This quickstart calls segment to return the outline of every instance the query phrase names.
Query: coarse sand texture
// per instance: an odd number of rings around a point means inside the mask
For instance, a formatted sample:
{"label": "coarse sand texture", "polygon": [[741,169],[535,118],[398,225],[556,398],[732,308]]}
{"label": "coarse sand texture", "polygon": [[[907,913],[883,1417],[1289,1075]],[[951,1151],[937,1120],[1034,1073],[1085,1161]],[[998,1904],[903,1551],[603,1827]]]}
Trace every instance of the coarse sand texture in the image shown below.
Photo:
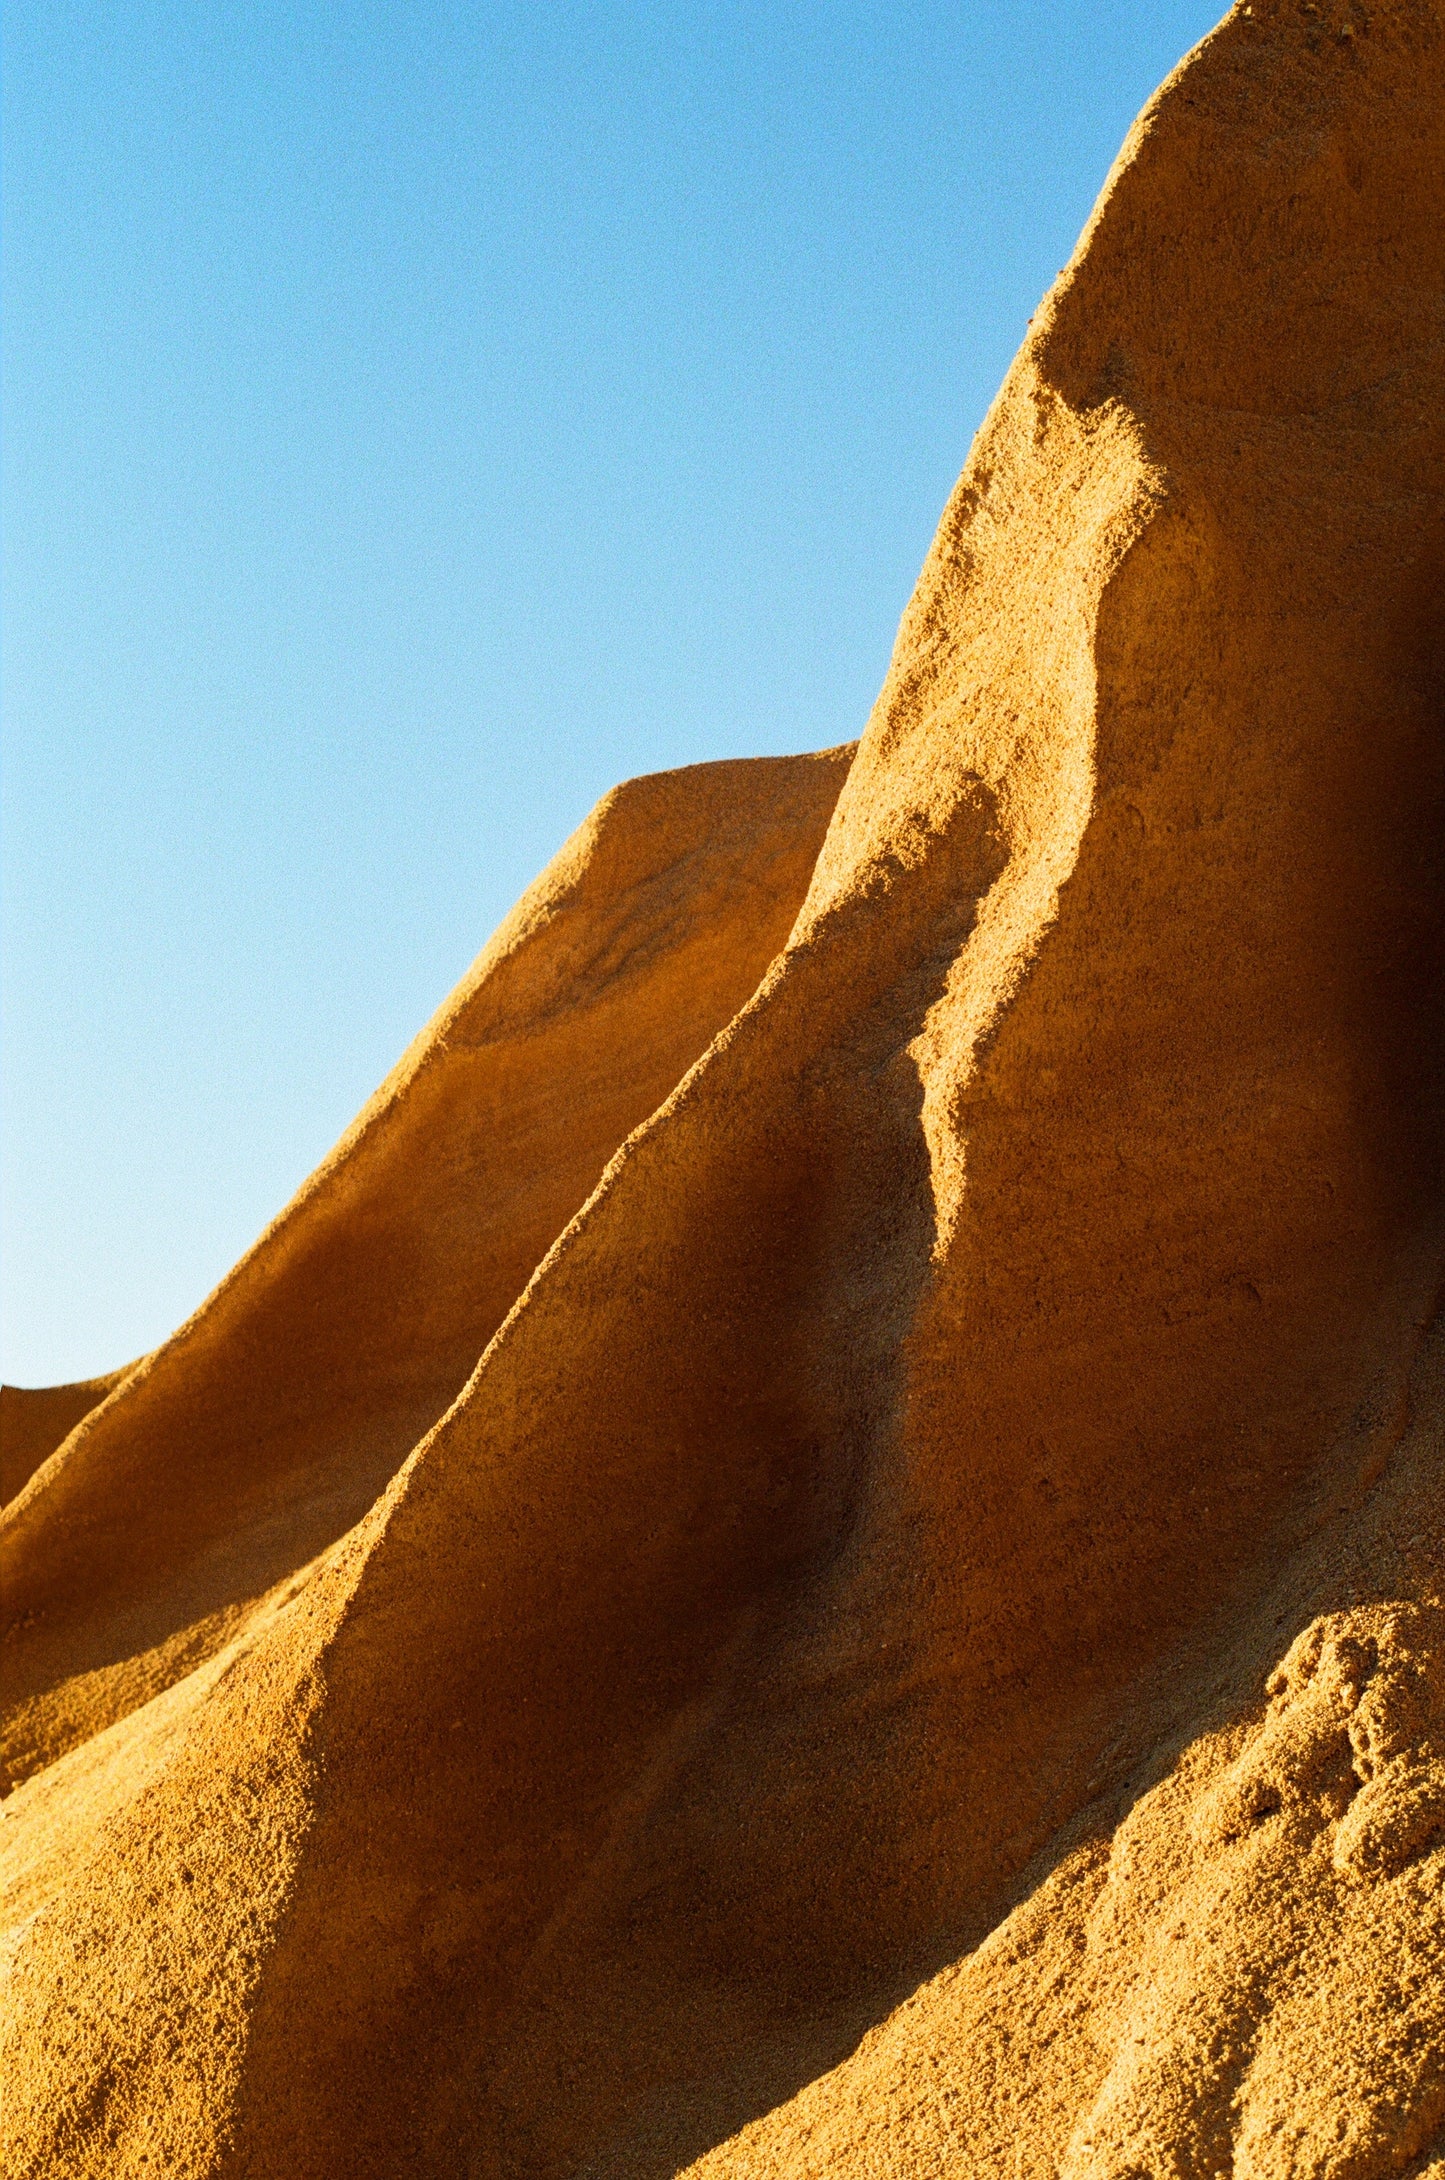
{"label": "coarse sand texture", "polygon": [[616,789],[561,851],[317,1174],[176,1336],[115,1379],[4,1397],[4,2172],[22,2180],[1198,2180],[1445,2180],[1445,428],[1445,17],[1428,0],[1256,0],[1192,52],[1136,122],[1073,258],[1036,315],[945,512],[862,741],[814,756],[697,766]]}

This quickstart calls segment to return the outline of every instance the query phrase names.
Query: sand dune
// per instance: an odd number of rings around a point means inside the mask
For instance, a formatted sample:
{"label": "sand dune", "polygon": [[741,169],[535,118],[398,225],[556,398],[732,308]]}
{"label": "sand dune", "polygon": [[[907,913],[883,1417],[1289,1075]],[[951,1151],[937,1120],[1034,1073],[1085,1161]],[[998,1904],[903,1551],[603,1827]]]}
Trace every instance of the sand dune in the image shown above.
{"label": "sand dune", "polygon": [[1146,108],[981,430],[929,556],[858,753],[699,768],[619,789],[562,852],[328,1161],[197,1316],[85,1417],[6,1509],[7,2170],[34,2175],[847,2176],[1364,2180],[1445,2169],[1445,1359],[1440,1328],[1445,737],[1445,33],[1433,6],[1235,10]]}
{"label": "sand dune", "polygon": [[[606,797],[521,902],[328,1160],[202,1309],[66,1442],[57,1461],[7,1514],[7,1598],[22,1626],[7,1655],[5,1756],[11,1779],[22,1777],[131,1710],[236,1635],[247,1614],[351,1527],[462,1388],[490,1338],[623,1139],[646,1118],[746,998],[789,933],[852,751],[704,766],[633,782]],[[65,1388],[19,1398],[64,1407]]]}
{"label": "sand dune", "polygon": [[84,1418],[122,1381],[134,1364],[104,1376],[63,1385],[40,1388],[0,1386],[0,1506],[15,1498],[31,1477]]}

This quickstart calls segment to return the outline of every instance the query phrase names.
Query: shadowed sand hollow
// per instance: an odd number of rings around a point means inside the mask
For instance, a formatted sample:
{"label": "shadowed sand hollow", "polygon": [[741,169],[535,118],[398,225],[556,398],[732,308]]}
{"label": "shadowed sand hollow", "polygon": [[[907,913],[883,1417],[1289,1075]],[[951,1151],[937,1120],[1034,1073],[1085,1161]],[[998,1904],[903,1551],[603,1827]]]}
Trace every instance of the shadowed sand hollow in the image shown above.
{"label": "shadowed sand hollow", "polygon": [[602,2180],[998,2175],[1000,2180],[1368,2180],[1445,2173],[1445,1340],[1440,1333],[1445,724],[1445,37],[1436,7],[1262,4],[1230,14],[1145,109],[980,431],[902,624],[888,678],[856,752],[696,767],[615,790],[549,867],[320,1171],[186,1327],[120,1379],[46,1395],[5,1512],[6,2169],[18,2174]]}

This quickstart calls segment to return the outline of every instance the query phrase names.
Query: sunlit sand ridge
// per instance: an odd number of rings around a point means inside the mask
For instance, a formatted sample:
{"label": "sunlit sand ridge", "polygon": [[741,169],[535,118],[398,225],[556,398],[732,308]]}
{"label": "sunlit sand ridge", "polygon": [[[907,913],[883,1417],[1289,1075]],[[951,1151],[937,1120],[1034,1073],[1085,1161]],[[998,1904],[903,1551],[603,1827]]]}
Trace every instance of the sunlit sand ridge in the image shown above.
{"label": "sunlit sand ridge", "polygon": [[1235,10],[1140,117],[1072,261],[1036,316],[947,509],[857,753],[699,767],[620,788],[560,853],[317,1175],[193,1319],[86,1414],[5,1509],[6,2172],[662,2180],[662,2175],[1359,2180],[1445,2172],[1445,1339],[1439,1334],[1445,865],[1445,32],[1435,6],[1290,5]]}

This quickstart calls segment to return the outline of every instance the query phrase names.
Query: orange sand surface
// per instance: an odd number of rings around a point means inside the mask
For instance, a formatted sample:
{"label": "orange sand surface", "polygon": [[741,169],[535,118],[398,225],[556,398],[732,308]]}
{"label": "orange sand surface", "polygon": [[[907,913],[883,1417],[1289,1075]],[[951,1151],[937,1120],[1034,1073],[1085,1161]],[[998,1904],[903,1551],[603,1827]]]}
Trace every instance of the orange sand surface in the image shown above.
{"label": "orange sand surface", "polygon": [[3,2102],[7,2175],[276,2180],[825,2180],[1445,2180],[1445,1010],[1445,21],[1427,0],[1256,0],[1196,48],[1136,122],[1074,256],[1034,319],[941,522],[862,742],[815,756],[698,766],[616,789],[559,853],[322,1167],[186,1326],[124,1374],[3,1400]]}

